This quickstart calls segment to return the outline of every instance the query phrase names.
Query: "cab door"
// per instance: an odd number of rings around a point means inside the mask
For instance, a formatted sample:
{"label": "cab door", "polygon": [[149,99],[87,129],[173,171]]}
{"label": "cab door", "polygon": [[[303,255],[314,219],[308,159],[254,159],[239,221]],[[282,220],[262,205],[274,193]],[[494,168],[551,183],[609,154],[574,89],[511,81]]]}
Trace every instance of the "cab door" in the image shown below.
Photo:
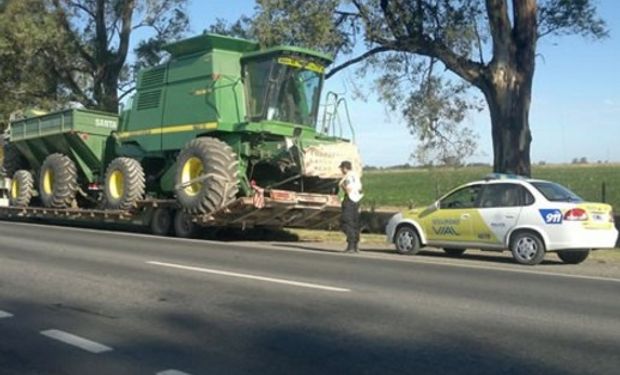
{"label": "cab door", "polygon": [[534,203],[534,198],[523,186],[517,183],[488,183],[481,193],[479,208],[479,214],[473,224],[474,235],[478,242],[487,244],[500,246],[506,243],[506,237],[511,230],[516,226],[523,207]]}
{"label": "cab door", "polygon": [[473,231],[473,220],[476,214],[476,208],[481,188],[481,185],[476,184],[467,186],[457,190],[442,199],[439,203],[439,209],[421,219],[427,238],[427,242],[432,245],[466,245],[474,240]]}

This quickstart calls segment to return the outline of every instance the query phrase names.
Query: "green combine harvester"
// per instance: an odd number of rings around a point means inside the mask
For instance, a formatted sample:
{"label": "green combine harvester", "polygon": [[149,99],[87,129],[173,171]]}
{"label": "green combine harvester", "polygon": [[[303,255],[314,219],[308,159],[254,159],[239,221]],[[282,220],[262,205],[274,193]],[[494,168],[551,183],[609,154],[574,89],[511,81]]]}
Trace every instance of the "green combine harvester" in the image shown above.
{"label": "green combine harvester", "polygon": [[325,109],[323,124],[317,121],[325,67],[331,63],[330,57],[315,51],[285,46],[263,49],[255,42],[212,34],[205,34],[165,46],[171,57],[167,63],[140,72],[136,93],[119,115],[83,109],[72,109],[12,122],[4,150],[4,173],[10,179],[9,207],[2,210],[7,216],[53,217],[123,219],[136,221],[136,216],[162,233],[173,221],[178,232],[182,232],[180,224],[227,225],[312,226],[334,217],[338,204],[335,196],[340,175],[338,168],[340,161],[349,160],[360,170],[361,163],[357,147],[336,129],[335,113],[341,100],[335,99],[331,110]]}

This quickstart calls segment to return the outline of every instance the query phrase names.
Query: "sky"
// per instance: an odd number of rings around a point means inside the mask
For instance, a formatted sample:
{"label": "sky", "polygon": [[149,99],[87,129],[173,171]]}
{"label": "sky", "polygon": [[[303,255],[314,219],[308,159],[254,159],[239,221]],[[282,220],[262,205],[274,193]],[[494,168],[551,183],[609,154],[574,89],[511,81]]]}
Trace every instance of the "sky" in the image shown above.
{"label": "sky", "polygon": [[[544,39],[539,43],[530,116],[530,124],[532,132],[531,158],[533,163],[569,163],[575,158],[585,157],[592,162],[601,161],[620,162],[620,0],[599,0],[599,13],[606,20],[611,36],[599,42],[575,36]],[[351,90],[351,81],[354,77],[352,69],[345,69],[327,81],[325,89],[346,94],[358,145],[365,165],[386,166],[415,162],[409,157],[416,147],[416,142],[399,115],[388,113],[384,104],[371,95],[365,100],[354,100]],[[218,18],[234,21],[242,14],[253,15],[255,2],[251,0],[208,1],[202,0],[189,0],[189,11],[191,26],[190,34],[199,34]],[[479,134],[479,149],[469,162],[482,162],[492,164],[492,149],[490,120],[487,110],[467,116],[466,123]]]}

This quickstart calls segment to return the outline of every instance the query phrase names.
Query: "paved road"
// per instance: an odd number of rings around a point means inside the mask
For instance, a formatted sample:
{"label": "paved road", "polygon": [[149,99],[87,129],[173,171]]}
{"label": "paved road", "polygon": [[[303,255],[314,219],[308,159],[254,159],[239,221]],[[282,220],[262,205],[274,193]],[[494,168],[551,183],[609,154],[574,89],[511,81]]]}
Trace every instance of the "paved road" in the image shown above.
{"label": "paved road", "polygon": [[226,244],[14,223],[0,222],[0,374],[391,374],[415,373],[426,374],[586,374],[617,374],[620,367],[620,278],[587,278],[539,273],[537,268],[501,265],[502,270],[468,264],[399,257],[353,256],[250,244]]}

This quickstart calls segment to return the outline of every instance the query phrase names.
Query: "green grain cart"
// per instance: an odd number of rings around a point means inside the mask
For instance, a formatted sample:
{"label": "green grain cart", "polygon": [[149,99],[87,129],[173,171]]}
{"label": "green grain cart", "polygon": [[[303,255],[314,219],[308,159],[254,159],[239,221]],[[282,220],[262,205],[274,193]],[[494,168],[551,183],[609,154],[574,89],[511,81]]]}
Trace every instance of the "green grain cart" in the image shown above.
{"label": "green grain cart", "polygon": [[[316,209],[322,195],[332,208],[339,178],[338,164],[342,160],[351,160],[356,168],[362,168],[358,150],[353,143],[335,134],[329,123],[318,124],[319,105],[325,68],[331,61],[330,57],[314,51],[288,46],[260,49],[256,42],[210,34],[205,34],[165,46],[171,57],[167,63],[140,72],[136,93],[119,115],[83,109],[72,109],[12,122],[4,151],[4,171],[11,178],[10,206],[16,209],[36,208],[36,213],[52,210],[94,211],[103,213],[148,211],[144,207],[164,207],[204,224],[225,216],[225,223],[276,224],[274,215],[283,226],[298,222],[292,208],[271,212],[269,218],[255,219],[250,209],[240,209],[239,201],[246,202],[256,193],[266,191],[268,198],[294,202],[294,197],[306,197]],[[240,214],[231,217],[231,207],[236,207]]]}

